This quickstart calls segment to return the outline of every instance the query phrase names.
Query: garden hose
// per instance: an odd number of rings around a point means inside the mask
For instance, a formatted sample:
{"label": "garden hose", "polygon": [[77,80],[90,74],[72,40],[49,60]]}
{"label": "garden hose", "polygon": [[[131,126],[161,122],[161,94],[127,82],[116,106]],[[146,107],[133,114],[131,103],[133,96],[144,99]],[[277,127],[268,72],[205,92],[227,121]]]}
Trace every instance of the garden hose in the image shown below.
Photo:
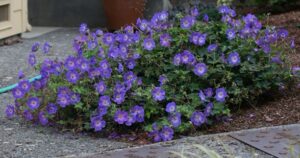
{"label": "garden hose", "polygon": [[[17,86],[17,82],[16,84],[11,85],[0,89],[0,94],[3,93],[4,93],[11,90]],[[33,82],[33,81],[41,79],[41,75],[39,75],[34,77],[30,79],[29,78],[29,82]]]}

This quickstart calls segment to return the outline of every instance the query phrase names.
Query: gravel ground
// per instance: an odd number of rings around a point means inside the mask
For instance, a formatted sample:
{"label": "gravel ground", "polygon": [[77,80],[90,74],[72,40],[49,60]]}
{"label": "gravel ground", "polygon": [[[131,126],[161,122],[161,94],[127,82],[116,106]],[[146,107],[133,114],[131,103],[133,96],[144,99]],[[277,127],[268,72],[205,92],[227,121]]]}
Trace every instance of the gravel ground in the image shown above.
{"label": "gravel ground", "polygon": [[[200,145],[210,150],[215,152],[223,157],[238,158],[273,158],[273,157],[261,151],[255,149],[240,142],[230,137],[226,134],[227,135],[210,135],[195,137],[188,137],[183,139],[175,140],[170,142],[148,145],[141,147],[136,147],[128,149],[119,150],[119,151],[108,152],[100,156],[98,154],[91,156],[86,156],[89,158],[105,157],[106,158],[117,158],[121,157],[128,158],[173,158],[172,156],[177,157],[169,152],[175,152],[186,157],[191,158],[211,158],[213,157],[208,157],[205,153],[194,145]],[[184,158],[183,156],[180,158]]]}

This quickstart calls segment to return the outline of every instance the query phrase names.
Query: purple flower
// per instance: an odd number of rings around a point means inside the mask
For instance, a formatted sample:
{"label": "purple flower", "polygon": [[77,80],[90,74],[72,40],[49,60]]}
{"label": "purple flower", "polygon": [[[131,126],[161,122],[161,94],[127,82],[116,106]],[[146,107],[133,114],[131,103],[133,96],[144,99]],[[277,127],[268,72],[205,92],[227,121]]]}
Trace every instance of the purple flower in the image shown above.
{"label": "purple flower", "polygon": [[103,120],[101,116],[94,116],[96,117],[92,117],[91,120],[91,126],[94,130],[96,132],[100,131],[106,126],[106,122]]}
{"label": "purple flower", "polygon": [[282,64],[282,61],[279,55],[277,55],[271,58],[271,62],[279,64]]}
{"label": "purple flower", "polygon": [[205,96],[208,97],[208,98],[213,96],[213,88],[208,88],[204,90]]}
{"label": "purple flower", "polygon": [[25,93],[29,92],[31,87],[31,85],[29,81],[27,80],[23,80],[18,83],[18,88]]}
{"label": "purple flower", "polygon": [[58,90],[58,94],[70,94],[71,92],[71,91],[68,87],[62,86],[60,88],[59,86],[57,92]]}
{"label": "purple flower", "polygon": [[199,14],[198,8],[196,7],[195,7],[190,10],[192,11],[190,11],[192,16],[197,17]]}
{"label": "purple flower", "polygon": [[28,57],[28,61],[29,65],[34,66],[36,63],[36,57],[34,53],[30,53]]}
{"label": "purple flower", "polygon": [[119,104],[123,103],[124,102],[126,93],[124,92],[120,93],[115,93],[112,100],[116,103]]}
{"label": "purple flower", "polygon": [[41,81],[37,80],[33,82],[33,86],[35,90],[38,90],[42,88],[42,85]]}
{"label": "purple flower", "polygon": [[110,98],[109,96],[101,96],[99,99],[98,106],[101,107],[109,107],[111,103]]}
{"label": "purple flower", "polygon": [[143,122],[144,120],[144,108],[138,105],[136,105],[130,109],[130,113],[134,118],[137,122]]}
{"label": "purple flower", "polygon": [[204,101],[202,102],[206,101],[206,97],[202,90],[200,90],[198,94],[199,97],[201,101]]}
{"label": "purple flower", "polygon": [[114,88],[114,92],[117,93],[122,93],[126,92],[126,88],[124,84],[122,83],[117,82]]}
{"label": "purple flower", "polygon": [[98,45],[97,41],[88,41],[87,46],[88,50],[94,50],[97,46]]}
{"label": "purple flower", "polygon": [[255,16],[251,14],[247,14],[247,15],[243,17],[243,21],[245,22],[245,26],[242,31],[242,37],[255,37],[262,27],[262,25]]}
{"label": "purple flower", "polygon": [[195,65],[194,68],[194,72],[196,75],[201,77],[205,75],[207,71],[207,66],[203,63],[199,63]]}
{"label": "purple flower", "polygon": [[99,105],[97,111],[98,111],[98,115],[102,117],[103,116],[106,114],[107,114],[107,110],[108,108],[103,106],[99,107]]}
{"label": "purple flower", "polygon": [[230,53],[227,60],[229,64],[229,65],[234,66],[236,66],[240,64],[240,57],[238,53],[237,52],[233,52],[231,53]]}
{"label": "purple flower", "polygon": [[153,39],[151,38],[145,38],[143,44],[143,48],[146,50],[150,51],[154,49],[155,47],[155,43]]}
{"label": "purple flower", "polygon": [[32,110],[33,110],[37,109],[40,105],[40,102],[38,97],[30,97],[27,102],[27,106]]}
{"label": "purple flower", "polygon": [[155,101],[161,101],[165,99],[165,91],[160,87],[155,87],[152,91],[152,96]]}
{"label": "purple flower", "polygon": [[202,46],[204,45],[206,41],[206,36],[208,35],[204,34],[200,33],[201,32],[192,32],[189,38],[189,41],[196,45]]}
{"label": "purple flower", "polygon": [[71,56],[69,56],[65,61],[65,67],[69,70],[73,70],[77,68],[76,61],[75,57]]}
{"label": "purple flower", "polygon": [[105,82],[103,81],[101,81],[95,85],[95,87],[98,93],[102,95],[105,93],[107,87],[106,86]]}
{"label": "purple flower", "polygon": [[99,65],[101,70],[103,71],[106,70],[110,69],[110,65],[108,61],[105,59],[101,61],[100,61]]}
{"label": "purple flower", "polygon": [[293,38],[290,43],[290,48],[294,49],[295,47],[295,42]]}
{"label": "purple flower", "polygon": [[119,53],[122,58],[122,59],[126,59],[128,56],[128,49],[127,45],[123,44],[120,44],[119,47]]}
{"label": "purple flower", "polygon": [[193,54],[189,51],[188,50],[184,50],[182,54],[181,52],[181,63],[186,64],[190,64],[194,62],[195,60],[195,58]]}
{"label": "purple flower", "polygon": [[77,93],[72,93],[70,97],[70,103],[74,105],[75,104],[77,104],[80,100],[81,99],[79,94]]}
{"label": "purple flower", "polygon": [[98,37],[102,36],[103,35],[103,31],[101,29],[97,29],[95,32]]}
{"label": "purple flower", "polygon": [[99,70],[100,72],[101,77],[105,79],[109,79],[111,77],[112,69],[110,68],[106,70],[100,70],[102,69]]}
{"label": "purple flower", "polygon": [[210,44],[207,49],[208,52],[211,52],[216,51],[217,47],[218,47],[217,44]]}
{"label": "purple flower", "polygon": [[197,111],[193,112],[193,113],[191,117],[191,122],[194,124],[192,125],[198,126],[202,125],[205,121],[206,120],[205,116],[202,112]]}
{"label": "purple flower", "polygon": [[281,29],[278,31],[278,35],[283,39],[285,39],[288,35],[288,31],[285,29]]}
{"label": "purple flower", "polygon": [[207,116],[211,115],[213,107],[213,103],[208,103],[205,108],[204,110],[204,114],[206,118]]}
{"label": "purple flower", "polygon": [[141,83],[143,83],[141,78],[138,78],[137,81],[137,85],[139,86],[143,84]]}
{"label": "purple flower", "polygon": [[203,20],[204,22],[208,22],[209,20],[209,16],[206,14],[203,15]]}
{"label": "purple flower", "polygon": [[19,99],[24,97],[24,92],[17,87],[13,89],[12,92],[13,95],[15,99]]}
{"label": "purple flower", "polygon": [[98,57],[103,58],[107,57],[106,56],[104,49],[100,46],[98,48]]}
{"label": "purple flower", "polygon": [[40,121],[41,125],[47,125],[49,121],[48,120],[48,119],[45,114],[44,112],[39,112],[38,119],[39,117],[39,123]]}
{"label": "purple flower", "polygon": [[129,25],[125,27],[124,30],[127,34],[133,34],[134,32],[134,28],[130,25]]}
{"label": "purple flower", "polygon": [[47,113],[51,115],[53,114],[57,114],[56,113],[58,109],[58,108],[55,104],[51,103],[48,104],[46,110],[47,108]]}
{"label": "purple flower", "polygon": [[226,34],[228,39],[230,40],[234,39],[236,34],[234,29],[227,29]]}
{"label": "purple flower", "polygon": [[167,20],[169,15],[167,11],[162,11],[158,13],[159,20],[162,21],[166,21]]}
{"label": "purple flower", "polygon": [[148,21],[144,19],[143,20],[139,19],[137,21],[137,25],[140,30],[142,31],[146,31],[148,29],[148,25],[149,25]]}
{"label": "purple flower", "polygon": [[12,118],[13,117],[15,113],[15,109],[13,105],[7,105],[5,112],[7,118]]}
{"label": "purple flower", "polygon": [[107,45],[112,45],[114,42],[114,34],[112,33],[105,33],[103,37],[103,43]]}
{"label": "purple flower", "polygon": [[28,110],[24,110],[23,115],[27,121],[29,121],[33,120],[33,116],[31,112]]}
{"label": "purple flower", "polygon": [[171,37],[169,34],[165,33],[165,34],[160,35],[160,42],[161,46],[166,47],[170,47]]}
{"label": "purple flower", "polygon": [[18,73],[18,79],[23,79],[25,76],[22,70],[21,69]]}
{"label": "purple flower", "polygon": [[130,126],[134,123],[135,123],[136,120],[134,119],[136,118],[130,115],[128,115],[127,121],[125,123],[126,126]]}
{"label": "purple flower", "polygon": [[219,102],[224,102],[226,97],[227,97],[227,93],[225,89],[226,88],[218,88],[217,90],[216,88],[215,99]]}
{"label": "purple flower", "polygon": [[49,53],[52,46],[51,46],[49,42],[45,42],[43,46],[43,51],[45,54]]}
{"label": "purple flower", "polygon": [[300,72],[300,67],[296,66],[294,67],[292,67],[292,73],[293,75],[297,75],[298,72]]}
{"label": "purple flower", "polygon": [[148,133],[149,137],[153,137],[153,141],[156,142],[160,142],[161,141],[161,137],[159,131],[158,130],[154,130],[150,132],[149,131],[149,135]]}
{"label": "purple flower", "polygon": [[128,113],[126,111],[118,110],[115,112],[114,118],[115,122],[117,122],[119,124],[123,124],[127,121],[128,117]]}
{"label": "purple flower", "polygon": [[81,34],[85,34],[88,30],[87,25],[86,23],[82,23],[81,25],[80,23],[79,31]]}
{"label": "purple flower", "polygon": [[223,5],[218,8],[219,13],[223,14],[227,14],[228,13],[230,8],[227,6]]}
{"label": "purple flower", "polygon": [[173,59],[173,63],[175,66],[179,66],[181,63],[181,54],[179,53],[175,55]]}
{"label": "purple flower", "polygon": [[195,23],[195,17],[191,16],[185,16],[185,17],[181,19],[180,25],[182,29],[190,29]]}
{"label": "purple flower", "polygon": [[161,131],[160,134],[160,138],[161,136],[162,141],[168,141],[173,139],[174,132],[173,129],[167,126],[164,126]]}
{"label": "purple flower", "polygon": [[[113,59],[115,60],[116,59],[121,55],[119,47],[117,47],[113,45],[112,44],[109,48],[108,52],[108,56]],[[124,54],[123,55],[124,57]]]}
{"label": "purple flower", "polygon": [[39,42],[35,42],[32,46],[32,50],[31,48],[32,52],[37,52],[39,50],[40,44]]}
{"label": "purple flower", "polygon": [[122,73],[124,71],[124,67],[123,67],[122,63],[118,63],[118,67],[117,71],[120,73]]}
{"label": "purple flower", "polygon": [[168,118],[169,122],[173,125],[172,126],[176,128],[176,127],[180,126],[181,122],[181,114],[178,112],[174,113],[176,114],[170,114]]}
{"label": "purple flower", "polygon": [[63,93],[59,93],[57,97],[57,104],[61,106],[63,108],[64,108],[68,105],[70,104],[70,99],[69,95]]}
{"label": "purple flower", "polygon": [[131,59],[127,61],[127,68],[131,70],[135,68],[134,67],[136,66],[135,60]]}
{"label": "purple flower", "polygon": [[197,45],[202,46],[204,45],[206,41],[206,36],[208,35],[204,34],[200,34],[198,38],[198,40]]}
{"label": "purple flower", "polygon": [[83,59],[80,63],[79,65],[79,69],[83,72],[88,72],[90,69],[90,64],[88,60]]}
{"label": "purple flower", "polygon": [[189,38],[189,41],[194,44],[198,44],[198,40],[200,35],[202,34],[198,32],[192,32]]}
{"label": "purple flower", "polygon": [[164,85],[167,81],[168,80],[166,76],[164,75],[160,75],[159,78],[160,86]]}
{"label": "purple flower", "polygon": [[134,60],[139,59],[141,58],[141,55],[138,53],[134,53],[133,55],[133,59],[136,59]]}
{"label": "purple flower", "polygon": [[169,102],[166,106],[166,112],[170,113],[174,113],[176,110],[176,103],[174,102]]}
{"label": "purple flower", "polygon": [[66,74],[66,78],[68,82],[73,83],[75,84],[79,79],[79,74],[75,71],[68,71]]}
{"label": "purple flower", "polygon": [[123,76],[124,81],[127,82],[131,83],[135,81],[137,78],[137,76],[133,73],[135,72],[130,71],[128,72],[126,72]]}

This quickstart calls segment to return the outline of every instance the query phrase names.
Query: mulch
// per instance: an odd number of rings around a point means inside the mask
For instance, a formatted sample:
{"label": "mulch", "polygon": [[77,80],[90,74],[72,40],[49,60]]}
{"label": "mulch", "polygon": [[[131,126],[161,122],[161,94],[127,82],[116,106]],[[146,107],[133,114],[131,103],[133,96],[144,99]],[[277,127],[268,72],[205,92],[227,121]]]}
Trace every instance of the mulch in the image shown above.
{"label": "mulch", "polygon": [[[300,123],[300,87],[296,88],[282,90],[279,94],[272,95],[259,102],[257,106],[247,106],[232,112],[232,117],[231,115],[230,121],[216,123],[206,129],[205,133],[216,133],[234,131],[245,129],[255,128],[280,125]],[[289,32],[289,36],[295,40],[296,50],[295,52],[288,54],[288,58],[289,58],[293,66],[300,66],[300,11],[292,11],[290,12],[276,15],[272,15],[263,23],[275,26],[286,28]]]}

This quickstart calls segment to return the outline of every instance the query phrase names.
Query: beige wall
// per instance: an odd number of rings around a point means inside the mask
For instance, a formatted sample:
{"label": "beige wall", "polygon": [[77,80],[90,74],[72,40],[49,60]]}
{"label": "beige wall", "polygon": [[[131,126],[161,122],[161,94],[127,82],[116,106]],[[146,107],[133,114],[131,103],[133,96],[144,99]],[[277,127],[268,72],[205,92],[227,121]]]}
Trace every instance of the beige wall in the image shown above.
{"label": "beige wall", "polygon": [[30,25],[28,23],[27,3],[27,0],[0,0],[0,39],[1,39],[24,32],[29,29],[30,29]]}

